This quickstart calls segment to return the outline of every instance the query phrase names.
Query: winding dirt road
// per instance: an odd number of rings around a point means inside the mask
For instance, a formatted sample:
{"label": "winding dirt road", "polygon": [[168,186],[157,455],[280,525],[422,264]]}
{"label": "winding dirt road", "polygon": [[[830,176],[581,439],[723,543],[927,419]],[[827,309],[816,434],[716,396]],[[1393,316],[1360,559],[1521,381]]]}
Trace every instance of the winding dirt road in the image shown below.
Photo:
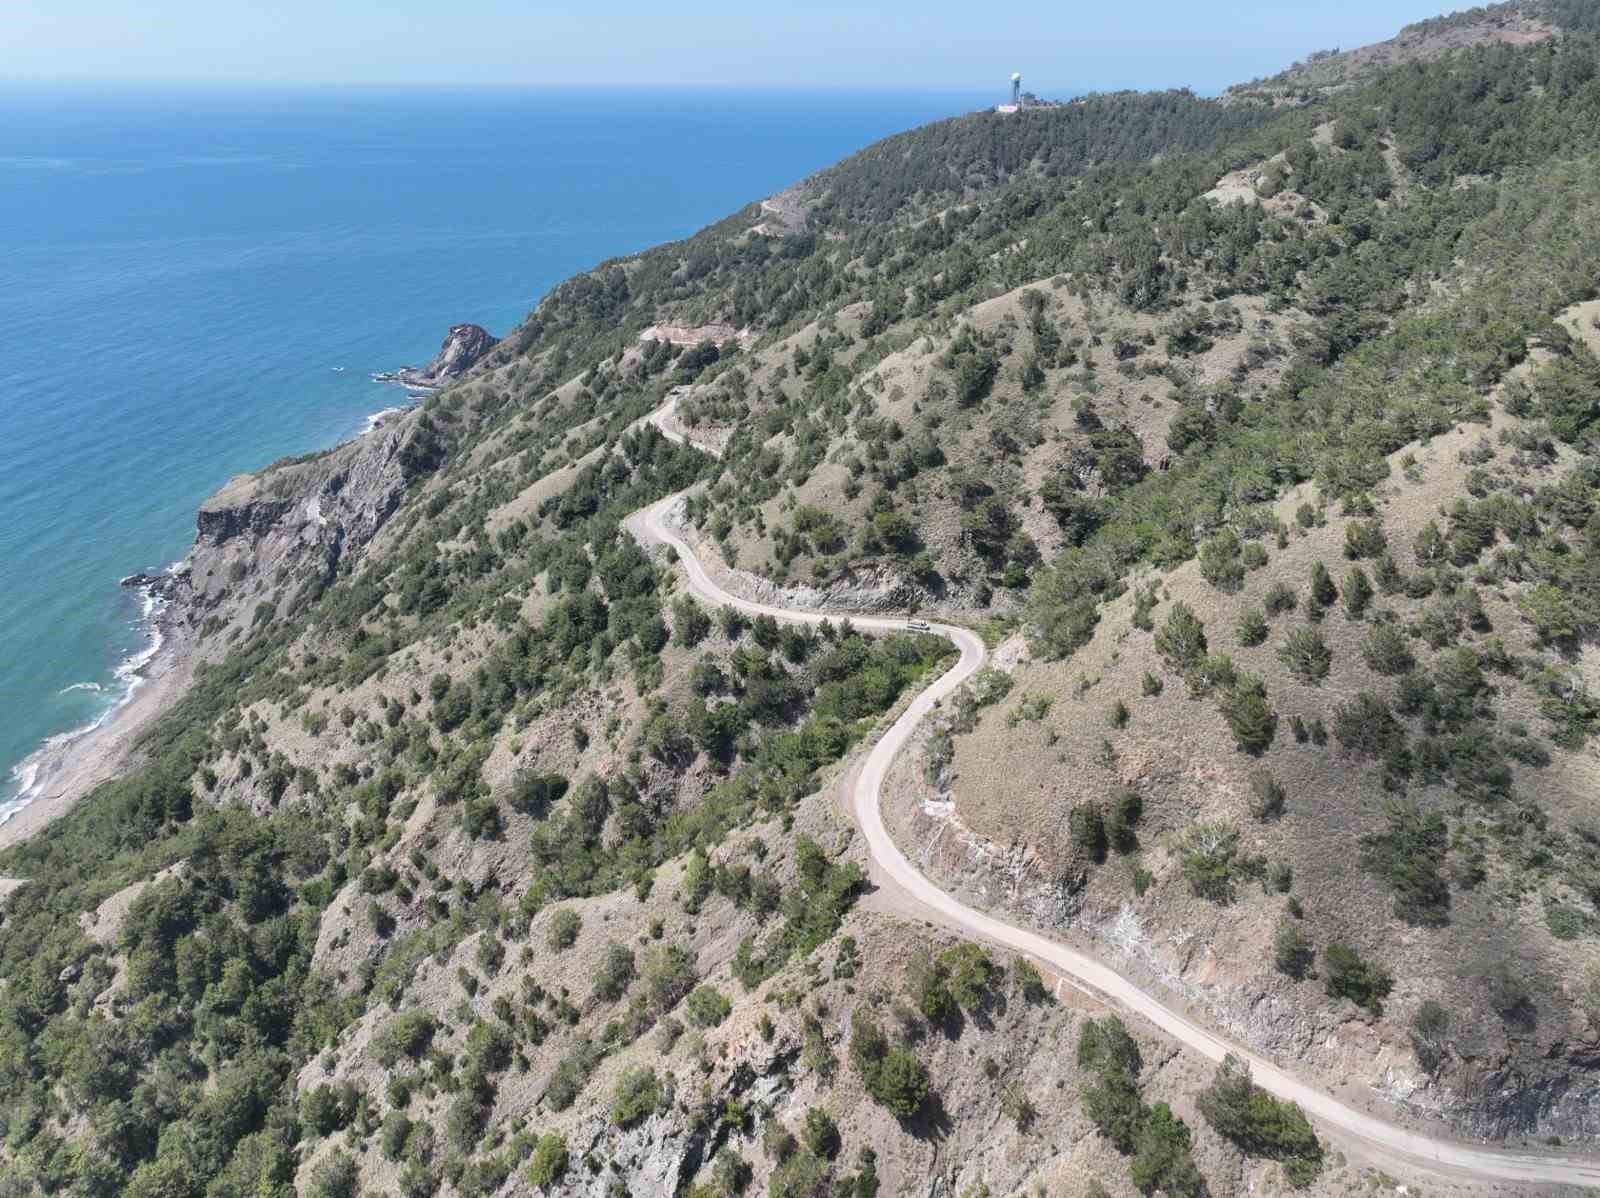
{"label": "winding dirt road", "polygon": [[[1209,1031],[1095,958],[1037,932],[1018,927],[964,905],[929,881],[903,854],[887,833],[880,807],[881,790],[891,764],[926,714],[984,665],[988,655],[980,637],[967,629],[934,623],[930,630],[951,640],[961,651],[960,661],[919,694],[846,779],[846,801],[867,842],[873,883],[887,894],[891,908],[907,916],[929,920],[1033,958],[1151,1024],[1178,1043],[1214,1062],[1231,1052],[1249,1062],[1255,1082],[1278,1097],[1296,1102],[1323,1128],[1379,1163],[1460,1181],[1510,1183],[1534,1188],[1562,1186],[1600,1188],[1600,1160],[1475,1146],[1427,1136],[1362,1112],[1314,1085],[1300,1080],[1270,1061]],[[788,622],[815,625],[830,617],[824,613],[771,606],[734,596],[718,585],[666,517],[682,492],[628,516],[627,527],[642,543],[669,546],[682,562],[691,592],[708,603]],[[676,398],[646,418],[673,442],[687,442],[675,423]],[[855,627],[880,631],[906,631],[906,619],[850,615]]]}

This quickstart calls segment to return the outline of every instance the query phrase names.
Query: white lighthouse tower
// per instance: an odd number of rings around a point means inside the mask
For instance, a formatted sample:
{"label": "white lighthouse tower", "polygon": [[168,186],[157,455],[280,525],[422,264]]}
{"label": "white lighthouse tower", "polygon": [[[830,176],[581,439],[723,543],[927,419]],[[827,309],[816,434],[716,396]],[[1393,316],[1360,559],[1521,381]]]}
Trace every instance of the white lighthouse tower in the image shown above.
{"label": "white lighthouse tower", "polygon": [[1002,114],[1010,114],[1019,112],[1022,106],[1021,95],[1021,74],[1014,72],[1011,77],[1011,97],[1009,103],[997,105],[996,112]]}

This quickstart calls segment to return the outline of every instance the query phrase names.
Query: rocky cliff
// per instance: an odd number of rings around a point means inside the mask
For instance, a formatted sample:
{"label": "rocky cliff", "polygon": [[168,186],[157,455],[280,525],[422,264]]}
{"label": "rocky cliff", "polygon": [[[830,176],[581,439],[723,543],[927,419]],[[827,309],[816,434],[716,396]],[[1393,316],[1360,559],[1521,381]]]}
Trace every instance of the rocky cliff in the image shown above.
{"label": "rocky cliff", "polygon": [[435,390],[459,378],[472,368],[500,341],[482,327],[475,324],[460,324],[451,327],[438,353],[425,367],[404,366],[397,370],[373,375],[377,381],[398,383],[412,389]]}

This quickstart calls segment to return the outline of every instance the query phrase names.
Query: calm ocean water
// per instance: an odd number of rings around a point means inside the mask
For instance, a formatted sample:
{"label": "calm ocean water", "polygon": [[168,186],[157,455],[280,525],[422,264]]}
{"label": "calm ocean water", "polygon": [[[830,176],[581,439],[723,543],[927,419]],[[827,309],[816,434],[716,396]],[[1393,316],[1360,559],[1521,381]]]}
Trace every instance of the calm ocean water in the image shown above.
{"label": "calm ocean water", "polygon": [[636,92],[72,92],[0,91],[0,327],[5,331],[0,423],[0,781],[0,809],[16,792],[26,757],[44,740],[92,724],[126,693],[125,664],[147,646],[136,598],[117,590],[119,576],[170,564],[188,550],[196,505],[232,474],[345,439],[402,393],[369,382],[369,372],[430,358],[450,323],[472,320],[502,335],[557,281],[599,260],[683,235],[885,134],[994,101],[977,95]]}

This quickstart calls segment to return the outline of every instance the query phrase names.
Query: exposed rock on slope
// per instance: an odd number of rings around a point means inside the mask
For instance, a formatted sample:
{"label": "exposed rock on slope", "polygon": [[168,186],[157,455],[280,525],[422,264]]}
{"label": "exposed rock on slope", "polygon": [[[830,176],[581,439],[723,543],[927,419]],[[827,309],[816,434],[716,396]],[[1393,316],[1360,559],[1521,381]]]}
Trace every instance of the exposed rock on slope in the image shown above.
{"label": "exposed rock on slope", "polygon": [[459,378],[475,366],[500,340],[476,324],[460,324],[451,327],[439,351],[426,367],[419,369],[408,364],[393,372],[382,372],[373,377],[378,381],[399,383],[410,388],[435,390]]}
{"label": "exposed rock on slope", "polygon": [[709,342],[720,347],[730,343],[747,344],[754,335],[748,330],[739,330],[728,324],[709,324],[699,326],[653,325],[640,332],[638,339],[642,342],[661,341],[680,346],[695,346],[705,342]]}

